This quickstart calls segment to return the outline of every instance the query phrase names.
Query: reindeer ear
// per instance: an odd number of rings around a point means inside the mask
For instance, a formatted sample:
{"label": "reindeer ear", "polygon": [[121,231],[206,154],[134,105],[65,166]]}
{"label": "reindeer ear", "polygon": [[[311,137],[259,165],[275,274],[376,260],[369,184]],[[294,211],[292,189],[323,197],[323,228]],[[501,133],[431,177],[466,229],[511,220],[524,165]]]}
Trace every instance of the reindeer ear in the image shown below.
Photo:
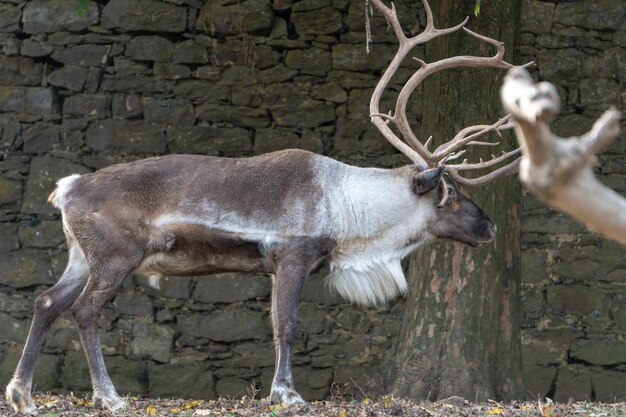
{"label": "reindeer ear", "polygon": [[439,166],[439,167],[423,171],[416,174],[413,178],[413,189],[416,194],[421,195],[426,193],[436,188],[440,182],[442,176],[445,170],[443,166]]}

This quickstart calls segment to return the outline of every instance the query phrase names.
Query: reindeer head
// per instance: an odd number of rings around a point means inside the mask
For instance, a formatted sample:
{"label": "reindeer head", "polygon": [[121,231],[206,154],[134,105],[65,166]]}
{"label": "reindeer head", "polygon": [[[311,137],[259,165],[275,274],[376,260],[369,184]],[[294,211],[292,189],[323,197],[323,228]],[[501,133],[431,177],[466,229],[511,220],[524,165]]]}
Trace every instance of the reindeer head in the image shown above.
{"label": "reindeer head", "polygon": [[[387,7],[379,0],[371,0],[371,4],[383,14],[399,41],[399,48],[377,85],[370,100],[370,115],[372,122],[388,141],[415,163],[414,191],[423,198],[430,198],[437,202],[436,219],[431,226],[431,234],[438,238],[451,239],[475,246],[494,240],[496,227],[492,220],[472,201],[458,190],[451,180],[459,184],[470,186],[479,186],[489,183],[502,176],[519,172],[519,148],[477,163],[469,163],[466,159],[459,163],[449,163],[465,153],[466,146],[493,146],[499,144],[477,140],[490,132],[499,132],[513,127],[509,114],[491,125],[477,125],[464,128],[453,138],[443,143],[431,151],[429,147],[432,137],[423,142],[418,139],[409,125],[406,111],[408,99],[422,81],[431,74],[451,68],[466,67],[478,67],[508,69],[514,66],[504,60],[504,47],[501,42],[475,33],[464,27],[468,19],[453,28],[438,29],[434,25],[432,12],[426,0],[422,0],[425,9],[427,21],[423,32],[413,37],[406,36],[397,16],[395,6]],[[413,57],[419,67],[401,88],[397,98],[394,111],[380,112],[379,105],[382,96],[392,78],[414,47],[435,38],[461,29],[469,35],[494,46],[497,52],[492,57],[470,56],[455,56],[428,63]],[[469,178],[460,173],[475,170],[490,169],[489,173]]]}
{"label": "reindeer head", "polygon": [[428,225],[428,232],[436,238],[454,240],[475,247],[491,242],[495,237],[496,225],[488,215],[467,196],[460,191],[451,181],[444,181],[443,177],[445,172],[444,167],[439,167],[422,171],[416,170],[412,177],[412,188],[418,197],[430,199],[432,204],[437,206],[434,219]]}

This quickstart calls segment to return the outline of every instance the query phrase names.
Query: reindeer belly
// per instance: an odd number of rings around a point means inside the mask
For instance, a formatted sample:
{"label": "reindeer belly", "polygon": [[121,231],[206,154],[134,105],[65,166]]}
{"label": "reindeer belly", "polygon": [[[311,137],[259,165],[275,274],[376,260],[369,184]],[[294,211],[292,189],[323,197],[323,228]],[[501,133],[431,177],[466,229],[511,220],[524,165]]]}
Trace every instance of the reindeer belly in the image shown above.
{"label": "reindeer belly", "polygon": [[240,234],[209,228],[201,225],[187,224],[170,225],[157,233],[150,243],[148,253],[135,272],[141,275],[151,276],[172,275],[178,276],[199,275],[230,271],[261,272],[271,272],[267,258],[263,252],[261,242],[247,238]]}

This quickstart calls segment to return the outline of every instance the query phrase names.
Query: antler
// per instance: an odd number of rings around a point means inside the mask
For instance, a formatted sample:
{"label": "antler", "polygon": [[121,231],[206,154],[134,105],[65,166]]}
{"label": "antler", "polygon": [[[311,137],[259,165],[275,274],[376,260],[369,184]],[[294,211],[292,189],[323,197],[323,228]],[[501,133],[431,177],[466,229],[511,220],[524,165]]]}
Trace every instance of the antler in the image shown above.
{"label": "antler", "polygon": [[[423,32],[413,37],[406,37],[398,18],[394,4],[388,7],[380,0],[371,0],[372,4],[384,15],[388,23],[392,27],[399,42],[398,50],[376,86],[370,102],[370,116],[373,123],[390,143],[414,162],[420,170],[444,165],[448,174],[457,182],[471,186],[479,186],[493,181],[498,177],[518,172],[518,158],[513,161],[485,175],[474,178],[466,178],[461,175],[462,171],[476,170],[493,167],[519,154],[519,149],[496,156],[489,160],[476,163],[469,163],[465,160],[457,165],[447,163],[459,157],[465,152],[464,146],[496,146],[500,143],[484,142],[476,140],[490,133],[513,128],[509,115],[490,125],[480,125],[468,127],[462,130],[451,140],[438,147],[432,152],[428,149],[432,136],[424,144],[418,139],[410,128],[406,114],[406,105],[411,94],[424,79],[432,74],[446,69],[462,67],[479,67],[508,69],[514,66],[504,60],[504,47],[501,42],[474,32],[464,27],[469,18],[454,27],[443,29],[434,28],[432,11],[427,0],[422,0],[427,19],[426,26]],[[496,54],[490,57],[468,56],[456,56],[429,63],[417,58],[413,58],[420,66],[402,88],[398,96],[394,112],[387,114],[381,113],[379,106],[380,99],[388,84],[410,51],[416,46],[440,36],[460,30],[461,28],[469,35],[495,46]],[[388,125],[393,124],[401,134],[400,138]],[[444,204],[447,196],[444,190],[444,199],[440,204]]]}

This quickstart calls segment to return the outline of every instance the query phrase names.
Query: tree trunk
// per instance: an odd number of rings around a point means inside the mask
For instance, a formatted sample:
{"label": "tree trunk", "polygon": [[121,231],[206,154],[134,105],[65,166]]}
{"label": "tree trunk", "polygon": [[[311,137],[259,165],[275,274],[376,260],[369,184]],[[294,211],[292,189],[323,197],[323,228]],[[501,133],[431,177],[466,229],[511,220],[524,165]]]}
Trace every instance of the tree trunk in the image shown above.
{"label": "tree trunk", "polygon": [[[520,189],[516,176],[511,176],[481,189],[467,190],[472,197],[497,223],[498,233],[494,243],[476,249],[457,243],[437,242],[412,255],[408,274],[410,290],[403,307],[400,329],[389,360],[388,387],[394,395],[417,400],[436,400],[456,395],[471,400],[520,398],[523,394],[521,374],[520,310],[520,251],[519,238],[520,216]],[[481,123],[490,124],[502,115],[498,92],[504,72],[485,69],[448,71],[428,78],[419,96],[422,122],[418,134],[421,139],[433,135],[435,142],[448,140],[464,126]],[[503,0],[483,1],[480,15],[471,19],[468,25],[474,31],[506,42],[508,62],[518,62],[512,57],[516,42],[516,28],[519,22],[519,1]],[[461,32],[434,40],[426,45],[426,63],[448,56],[468,54],[493,55],[493,47],[480,43]],[[436,27],[448,27],[458,23],[473,12],[474,1],[443,0],[433,5]],[[511,149],[516,140],[507,132],[501,142]],[[474,152],[468,159],[477,159],[478,152]],[[479,149],[488,156],[492,150]]]}

